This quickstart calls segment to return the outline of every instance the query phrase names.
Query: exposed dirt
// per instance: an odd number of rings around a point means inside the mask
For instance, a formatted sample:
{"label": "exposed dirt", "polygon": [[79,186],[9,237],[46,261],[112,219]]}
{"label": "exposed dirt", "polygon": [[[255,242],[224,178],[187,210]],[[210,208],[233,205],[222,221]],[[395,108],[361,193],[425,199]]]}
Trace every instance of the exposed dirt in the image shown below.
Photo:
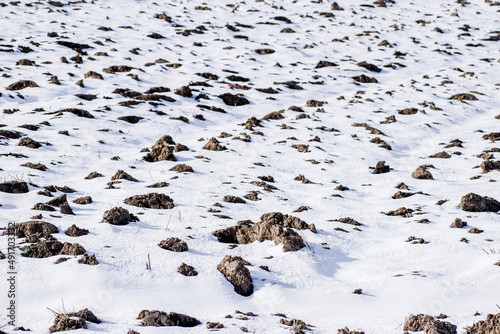
{"label": "exposed dirt", "polygon": [[175,207],[172,199],[168,196],[162,193],[149,193],[144,195],[136,195],[128,198],[124,200],[124,203],[129,205],[146,208],[159,209],[171,209]]}
{"label": "exposed dirt", "polygon": [[482,170],[483,173],[488,173],[494,170],[500,170],[500,161],[486,160],[482,162],[480,166]]}
{"label": "exposed dirt", "polygon": [[90,196],[86,196],[78,198],[74,200],[73,199],[73,203],[83,205],[91,204],[92,202],[92,197]]}
{"label": "exposed dirt", "polygon": [[119,170],[114,174],[116,175],[112,176],[111,180],[117,180],[122,179],[134,182],[138,182],[139,181],[124,171],[123,170]]}
{"label": "exposed dirt", "polygon": [[82,318],[71,316],[67,314],[58,314],[55,319],[53,325],[49,329],[50,333],[62,331],[66,331],[78,329],[87,329],[86,321]]}
{"label": "exposed dirt", "polygon": [[15,230],[13,231],[10,229],[5,233],[10,234],[15,234],[18,238],[29,237],[33,236],[38,238],[42,237],[49,238],[51,234],[58,233],[59,231],[57,227],[51,223],[40,221],[26,221],[28,222],[23,222],[15,225]]}
{"label": "exposed dirt", "polygon": [[8,87],[5,89],[14,91],[17,90],[21,90],[30,87],[32,88],[39,87],[36,83],[36,82],[29,80],[21,80],[19,81],[14,83],[8,86]]}
{"label": "exposed dirt", "polygon": [[239,197],[230,195],[225,195],[223,199],[224,202],[233,203],[238,203],[243,204],[247,202],[243,199]]}
{"label": "exposed dirt", "polygon": [[150,310],[142,310],[137,318],[142,320],[142,326],[153,326],[157,327],[164,326],[194,327],[202,323],[195,318],[187,315],[173,312],[167,313],[162,311],[156,310],[148,311]]}
{"label": "exposed dirt", "polygon": [[476,101],[478,100],[477,97],[469,93],[459,93],[461,94],[456,94],[450,97],[449,99],[451,100],[455,100],[464,101],[464,100],[469,101]]}
{"label": "exposed dirt", "polygon": [[16,181],[12,181],[10,182],[6,182],[0,183],[0,192],[13,193],[28,193],[29,191],[28,185],[26,182],[22,181],[18,182]]}
{"label": "exposed dirt", "polygon": [[461,198],[460,204],[460,208],[465,211],[474,212],[496,212],[500,211],[500,202],[499,202],[493,198],[472,193],[469,193]]}
{"label": "exposed dirt", "polygon": [[126,225],[130,222],[140,221],[139,220],[139,218],[138,218],[132,214],[126,209],[119,207],[115,207],[111,209],[106,211],[105,212],[102,219],[102,223],[108,223],[114,225]]}
{"label": "exposed dirt", "polygon": [[214,137],[212,137],[203,147],[203,149],[214,151],[222,151],[227,149],[225,146],[221,145],[219,141]]}
{"label": "exposed dirt", "polygon": [[495,314],[497,315],[489,314],[487,315],[485,320],[481,320],[469,327],[465,327],[467,334],[495,334],[500,333],[500,313]]}
{"label": "exposed dirt", "polygon": [[194,172],[193,168],[185,164],[178,164],[168,170],[171,171],[175,171],[179,173],[188,172],[192,173]]}
{"label": "exposed dirt", "polygon": [[361,331],[350,330],[347,326],[342,329],[338,329],[338,330],[337,334],[365,334],[365,332]]}
{"label": "exposed dirt", "polygon": [[391,216],[400,216],[408,218],[413,217],[412,213],[415,211],[409,208],[401,207],[395,210],[391,211],[390,211],[384,214]]}
{"label": "exposed dirt", "polygon": [[72,244],[67,242],[63,244],[63,243],[56,240],[48,240],[44,241],[40,241],[31,245],[27,246],[35,258],[45,258],[58,255],[81,255],[85,253],[85,249],[77,243]]}
{"label": "exposed dirt", "polygon": [[190,277],[191,276],[197,276],[198,274],[198,273],[193,266],[188,265],[184,263],[182,263],[178,269],[178,272],[183,275],[186,276]]}
{"label": "exposed dirt", "polygon": [[161,248],[175,252],[183,252],[188,251],[188,247],[187,243],[183,241],[176,237],[171,237],[162,241],[157,245],[161,247]]}
{"label": "exposed dirt", "polygon": [[462,228],[466,226],[467,226],[467,222],[464,221],[459,218],[455,218],[455,220],[451,223],[450,227],[453,228]]}
{"label": "exposed dirt", "polygon": [[93,265],[98,265],[99,263],[96,258],[95,254],[89,256],[88,254],[84,254],[81,259],[78,260],[78,262],[82,264]]}
{"label": "exposed dirt", "polygon": [[433,177],[431,173],[427,170],[430,167],[427,165],[423,165],[418,167],[417,168],[414,172],[412,172],[411,176],[416,179],[422,179],[433,180]]}
{"label": "exposed dirt", "polygon": [[239,106],[246,105],[250,103],[247,99],[239,94],[235,95],[230,93],[224,93],[224,94],[217,96],[222,99],[225,104],[231,106]]}
{"label": "exposed dirt", "polygon": [[404,330],[413,332],[424,331],[425,334],[456,334],[457,327],[449,322],[437,320],[436,318],[429,315],[420,314],[416,315],[410,315],[407,319],[404,325]]}
{"label": "exposed dirt", "polygon": [[250,272],[245,266],[250,265],[250,263],[242,258],[238,256],[232,256],[226,255],[220,263],[217,268],[234,287],[234,291],[239,294],[243,296],[249,296],[253,294],[254,289]]}
{"label": "exposed dirt", "polygon": [[41,147],[42,146],[41,143],[38,142],[29,137],[25,137],[21,139],[20,140],[18,144],[20,146],[25,146],[30,148],[37,149]]}
{"label": "exposed dirt", "polygon": [[143,158],[145,161],[152,162],[167,160],[170,161],[177,161],[173,153],[174,149],[175,142],[173,141],[172,136],[164,135],[156,142],[152,148],[151,152],[147,153]]}
{"label": "exposed dirt", "polygon": [[84,229],[77,227],[74,223],[72,226],[68,228],[65,232],[66,234],[72,237],[76,237],[86,235],[90,232],[86,229]]}

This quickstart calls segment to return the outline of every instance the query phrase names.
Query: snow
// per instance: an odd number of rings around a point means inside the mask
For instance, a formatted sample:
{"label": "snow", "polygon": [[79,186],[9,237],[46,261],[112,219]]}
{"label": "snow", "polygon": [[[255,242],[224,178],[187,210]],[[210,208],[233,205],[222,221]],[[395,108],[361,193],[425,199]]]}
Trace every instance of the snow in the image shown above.
{"label": "snow", "polygon": [[[0,52],[0,109],[20,111],[0,114],[0,123],[45,144],[39,149],[17,146],[18,139],[0,139],[0,153],[22,153],[30,158],[0,157],[0,180],[23,180],[32,183],[29,194],[0,193],[0,227],[31,220],[36,213],[60,228],[55,237],[62,242],[78,242],[100,262],[96,267],[78,263],[79,256],[55,265],[56,257],[37,259],[18,256],[18,325],[45,334],[55,318],[50,309],[67,312],[88,308],[103,322],[74,333],[126,333],[130,328],[145,334],[165,332],[165,328],[143,327],[137,317],[141,309],[185,313],[202,321],[223,322],[221,332],[238,333],[243,326],[256,333],[289,333],[289,327],[280,324],[276,312],[307,322],[314,333],[334,333],[345,326],[368,333],[402,333],[405,318],[411,314],[446,314],[459,332],[491,313],[498,313],[500,244],[499,213],[465,212],[459,208],[460,198],[470,192],[500,200],[499,170],[481,174],[479,153],[499,146],[481,136],[499,130],[498,41],[485,41],[500,25],[499,7],[485,2],[460,3],[440,0],[424,3],[400,0],[383,8],[360,1],[338,1],[343,11],[331,11],[331,1],[219,1],[205,4],[201,1],[133,1],[99,0],[52,6],[45,1],[10,3],[0,9],[0,49],[28,45],[34,52]],[[256,222],[264,212],[288,213],[316,226],[318,233],[298,231],[308,245],[301,250],[286,253],[272,241],[256,242],[231,249],[211,235],[215,231],[248,219]],[[225,255],[240,256],[250,262],[255,291],[249,298],[238,295],[216,267]],[[48,185],[69,186],[77,191],[67,195],[75,216],[31,210],[35,204],[51,199],[36,193]],[[132,100],[112,93],[117,87],[142,92],[160,85],[173,90],[164,94],[177,100],[156,107],[145,102],[129,108],[117,103]],[[173,153],[178,161],[145,162],[143,148],[150,148],[164,134],[191,150]],[[174,210],[145,209],[123,204],[124,198],[151,192],[163,192],[174,199]],[[100,223],[105,211],[117,206],[124,207],[141,219],[124,227]],[[259,117],[283,109],[283,120],[263,121],[260,136],[240,125],[250,117]],[[171,253],[156,245],[172,235],[188,242],[189,252]],[[69,59],[78,53],[55,42],[59,40],[91,45],[80,65]],[[251,103],[244,106],[226,106],[217,95],[242,93]],[[243,196],[257,190],[261,201],[233,204],[221,201],[225,195]],[[217,139],[229,150],[217,152],[201,149],[207,141],[225,131],[233,137]],[[264,175],[273,175],[277,189],[270,193],[249,183]],[[123,180],[111,190],[106,185],[119,168],[138,179],[138,183]],[[414,180],[410,173],[423,164],[432,164],[433,180]],[[174,89],[203,80],[214,87],[192,86],[194,98],[177,96]],[[423,192],[403,199],[391,199],[399,182],[407,184],[412,192]],[[65,108],[83,108],[95,116],[94,120],[55,112]],[[392,217],[382,213],[402,207],[417,210],[412,218]],[[20,80],[33,80],[41,87],[10,91],[5,88]],[[102,70],[115,64],[135,67],[130,73],[107,74]],[[63,232],[73,224],[90,231],[89,235],[73,238]],[[176,271],[182,262],[193,266],[200,275],[187,278]],[[168,327],[171,333],[208,332],[204,324],[194,328]],[[370,169],[383,160],[392,168],[389,173],[374,175]],[[179,163],[189,164],[196,172],[179,174],[168,169]],[[349,216],[363,224],[359,229],[331,220]],[[358,84],[351,78],[361,74],[377,78],[378,83]],[[448,100],[457,93],[473,93],[479,101]],[[245,83],[228,81],[226,69],[251,80]],[[371,72],[355,64],[364,60],[383,69],[380,73]],[[49,168],[44,172],[19,166],[25,162],[42,163]],[[291,90],[276,82],[295,80],[304,90]],[[366,123],[387,135],[375,135],[352,123]],[[448,227],[457,216],[469,224],[461,230]],[[204,34],[181,35],[176,33],[204,25]],[[92,196],[93,204],[79,205],[71,202],[81,196]],[[234,310],[259,314],[247,320],[238,320]],[[227,114],[197,108],[198,103],[223,108]],[[117,119],[128,115],[144,117],[135,125]],[[301,107],[310,118],[296,119],[298,112],[287,109],[293,105]],[[17,126],[49,121],[34,132]],[[326,101],[321,112],[305,103],[310,100]],[[377,136],[389,144],[391,151],[369,142]],[[409,235],[424,238],[429,244],[405,243]],[[332,61],[339,66],[314,69],[320,60]],[[452,155],[448,160],[428,157],[443,150]],[[170,186],[153,190],[145,186],[164,180]],[[213,207],[232,219],[221,219],[206,211]],[[89,70],[103,74],[104,80],[83,77]],[[204,80],[199,72],[217,73],[219,80]],[[443,147],[456,137],[463,141],[463,147]],[[416,115],[400,115],[398,109],[419,108]],[[96,94],[94,101],[79,100],[74,94]],[[293,179],[300,173],[315,183],[307,185]],[[34,60],[37,66],[15,66],[20,59]],[[232,139],[243,132],[251,136],[251,143]],[[173,24],[152,16],[163,12],[172,17]],[[229,82],[249,86],[250,90],[229,89]],[[254,89],[272,87],[280,94],[265,94]],[[7,237],[0,237],[0,251],[7,254]],[[258,55],[254,49],[273,48],[274,54]],[[291,147],[295,144],[310,145],[306,154]],[[103,173],[104,178],[84,179],[92,171]],[[479,235],[466,233],[471,226],[485,231]],[[61,86],[47,82],[52,75],[60,78]],[[154,32],[164,35],[163,40],[145,37]],[[275,15],[288,17],[293,23],[274,20]],[[199,93],[207,94],[211,100],[194,100]],[[393,114],[397,123],[380,124]],[[418,104],[434,102],[439,111]],[[321,17],[320,12],[333,12],[334,18]],[[191,123],[170,119],[184,115]],[[312,209],[301,212],[292,212],[302,205]],[[0,311],[0,326],[9,321]],[[338,132],[321,131],[319,127],[336,128]],[[0,261],[3,273],[7,273],[7,261]],[[345,191],[334,190],[339,184],[351,188]],[[406,67],[385,67],[389,63],[400,63]],[[377,46],[385,39],[394,47]],[[288,26],[297,33],[279,33]],[[241,31],[231,32],[225,24],[235,26]],[[212,10],[196,10],[195,6],[209,6]],[[6,293],[2,293],[2,306],[8,303]],[[145,67],[160,58],[168,61]],[[95,56],[95,52],[107,52],[109,57]],[[58,38],[47,37],[47,32],[57,32]],[[145,269],[149,254],[152,270]],[[180,68],[166,67],[174,63],[183,64]],[[396,50],[407,54],[396,59]],[[126,75],[138,74],[139,82]],[[84,88],[74,84],[83,78]],[[57,133],[68,129],[70,137]],[[138,56],[128,51],[139,47]],[[322,142],[308,141],[318,135]],[[416,223],[426,217],[430,224]],[[202,113],[205,122],[193,117]],[[258,268],[267,264],[270,273]],[[280,129],[283,123],[295,129]],[[70,64],[59,62],[64,55]],[[361,287],[361,296],[352,292]],[[470,25],[468,32],[458,28]],[[8,284],[2,279],[2,292]]]}

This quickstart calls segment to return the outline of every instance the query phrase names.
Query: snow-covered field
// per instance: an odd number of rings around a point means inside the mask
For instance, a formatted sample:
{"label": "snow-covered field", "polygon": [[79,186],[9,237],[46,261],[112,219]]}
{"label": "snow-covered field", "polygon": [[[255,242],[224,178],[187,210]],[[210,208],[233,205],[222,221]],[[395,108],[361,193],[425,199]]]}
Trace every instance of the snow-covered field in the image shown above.
{"label": "snow-covered field", "polygon": [[[500,310],[500,212],[469,212],[460,207],[461,198],[470,192],[500,200],[499,174],[500,140],[500,3],[493,1],[337,1],[238,1],[89,0],[85,1],[15,1],[0,5],[0,182],[28,182],[29,193],[0,192],[0,227],[32,220],[54,224],[60,232],[52,234],[57,241],[80,244],[88,255],[95,255],[98,265],[78,263],[83,255],[57,255],[40,259],[21,236],[17,241],[16,325],[31,329],[31,333],[48,333],[57,312],[66,313],[88,308],[102,321],[73,332],[208,333],[206,322],[222,322],[221,333],[287,333],[300,330],[279,322],[296,318],[306,322],[311,333],[335,333],[343,327],[367,333],[403,333],[405,321],[411,314],[447,315],[444,320],[456,325],[458,333]],[[291,252],[265,237],[248,244],[221,243],[213,233],[247,219],[257,223],[262,215],[273,211],[294,216],[317,229],[294,230],[305,246]],[[226,255],[240,256],[247,261],[254,289],[250,296],[239,295],[217,267]],[[143,310],[177,312],[197,318],[202,324],[192,328],[142,326],[138,314]],[[171,150],[175,159],[150,162],[142,159],[164,134],[188,150]],[[125,198],[152,193],[168,194],[175,206],[169,209],[144,208],[124,203]],[[121,206],[140,219],[123,226],[101,223],[105,211]],[[0,330],[10,333],[6,279],[1,280]],[[65,193],[49,186],[68,187],[67,201],[74,214],[60,213],[58,206],[39,206]],[[187,243],[188,251],[176,252],[160,248],[157,243],[174,236]],[[182,262],[194,267],[199,274],[188,278],[177,271]],[[74,238],[64,233],[73,224],[90,232]],[[203,148],[213,136],[227,149],[216,151]],[[138,181],[111,179],[120,169]],[[8,277],[8,259],[0,261],[1,277]],[[192,167],[192,172],[170,171],[178,163]],[[8,255],[7,235],[0,237],[0,251]],[[457,217],[468,223],[464,228],[449,228]],[[428,179],[413,178],[412,173],[421,165],[432,165],[418,171]],[[39,148],[24,146],[26,136],[41,144]],[[245,203],[225,202],[226,194],[244,199]],[[74,199],[91,196],[90,204],[74,204]],[[146,187],[159,182],[169,183],[160,189]],[[405,216],[386,215],[399,207]],[[373,169],[381,160],[390,167]],[[31,87],[23,88],[21,80],[31,80]],[[38,234],[32,241],[43,243],[46,239]],[[93,171],[103,176],[85,179]],[[69,260],[55,264],[63,256]]]}

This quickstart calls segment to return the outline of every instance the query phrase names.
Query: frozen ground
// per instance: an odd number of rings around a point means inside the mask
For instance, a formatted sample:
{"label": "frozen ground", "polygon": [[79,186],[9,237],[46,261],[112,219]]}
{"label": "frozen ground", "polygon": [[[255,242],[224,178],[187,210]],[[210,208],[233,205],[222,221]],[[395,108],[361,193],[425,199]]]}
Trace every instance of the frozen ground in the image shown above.
{"label": "frozen ground", "polygon": [[[92,266],[79,263],[80,255],[54,265],[61,256],[34,258],[18,256],[18,326],[32,329],[32,333],[47,333],[56,316],[50,311],[77,311],[87,307],[103,322],[74,333],[126,333],[130,328],[144,334],[167,332],[165,328],[143,327],[137,317],[141,310],[180,312],[197,318],[203,323],[195,328],[168,327],[168,333],[207,333],[206,321],[224,323],[221,333],[240,333],[243,326],[251,333],[290,333],[277,313],[306,322],[313,333],[335,333],[344,326],[367,333],[403,333],[405,318],[412,314],[446,315],[462,334],[472,324],[500,311],[500,218],[497,212],[466,212],[459,207],[461,197],[471,192],[500,200],[499,171],[478,168],[484,160],[498,161],[500,145],[483,137],[500,129],[499,84],[500,9],[498,2],[484,1],[368,1],[338,1],[342,10],[333,10],[331,1],[137,1],[98,0],[69,2],[21,1],[0,4],[0,130],[13,130],[42,144],[38,149],[18,145],[19,140],[0,136],[0,181],[29,181],[29,193],[0,193],[0,226],[28,221],[37,215],[58,227],[57,241],[78,243],[100,263]],[[297,230],[307,246],[290,253],[270,240],[235,246],[219,242],[212,233],[246,219],[257,223],[263,213],[288,213],[316,226],[317,232]],[[255,292],[247,298],[238,294],[216,267],[226,255],[240,256],[249,262]],[[45,203],[64,192],[38,194],[50,185],[67,186],[77,191],[66,195],[74,215],[31,209],[38,203]],[[177,161],[146,162],[144,156],[164,134],[190,149],[173,153]],[[154,192],[164,193],[173,199],[174,209],[147,209],[125,204],[126,197]],[[101,223],[104,211],[123,206],[141,220],[122,226]],[[160,101],[145,101],[115,91],[118,87],[143,94],[153,87],[169,87]],[[157,244],[168,237],[177,237],[188,243],[189,251],[179,253],[161,249]],[[225,93],[242,94],[250,104],[227,106],[219,96]],[[280,119],[264,120],[252,130],[243,125],[250,117],[261,118],[274,111],[282,111]],[[224,195],[243,196],[257,190],[259,201],[246,200],[244,204],[223,202]],[[260,176],[273,176],[276,190],[268,191],[252,183]],[[410,175],[419,166],[429,164],[433,179],[415,179]],[[199,276],[187,277],[176,272],[182,261],[196,268]],[[123,170],[139,181],[121,180],[110,187],[108,183],[118,170]],[[88,235],[72,238],[63,232],[73,225],[90,230]],[[214,136],[228,149],[214,152],[202,147]],[[393,200],[399,182],[404,182],[413,196]],[[383,213],[403,207],[414,210],[412,217],[390,216]],[[6,89],[20,80],[31,80],[39,86],[16,90]],[[391,167],[389,173],[373,174],[372,168],[381,160]],[[9,322],[4,311],[8,296],[2,292],[0,326]],[[94,119],[58,110],[77,108],[88,111]],[[190,165],[195,173],[169,171],[176,164]],[[176,88],[190,86],[193,97],[176,95]],[[468,222],[465,228],[449,228],[456,217]],[[79,53],[57,41],[84,44]],[[28,162],[46,165],[46,171],[20,166]],[[91,195],[92,204],[73,204],[74,199]],[[361,83],[352,78],[362,74],[379,82]],[[472,94],[477,100],[450,99],[454,94]],[[365,61],[380,68],[378,73],[356,64]],[[354,226],[334,220],[349,217],[363,225]],[[136,124],[117,119],[124,116],[142,117]],[[235,310],[258,314],[243,321]],[[426,240],[423,245],[406,241],[411,235]],[[0,237],[0,251],[7,254],[7,238]],[[95,170],[105,176],[89,180],[84,178]],[[168,187],[152,189],[145,186],[164,181]],[[127,72],[103,70],[125,64]],[[429,157],[445,150],[450,158]],[[1,260],[2,275],[7,272],[7,260]],[[312,183],[293,180],[301,174]],[[472,227],[484,231],[478,234],[467,233]],[[219,77],[202,77],[196,73],[211,73]],[[258,90],[273,87],[275,95]],[[271,49],[275,53],[261,54],[258,49]],[[86,77],[91,70],[103,78]],[[316,66],[322,60],[336,66]],[[19,238],[20,248],[30,245]],[[2,291],[7,291],[6,280],[2,279]],[[310,210],[293,212],[303,205]],[[146,269],[148,254],[152,269]]]}

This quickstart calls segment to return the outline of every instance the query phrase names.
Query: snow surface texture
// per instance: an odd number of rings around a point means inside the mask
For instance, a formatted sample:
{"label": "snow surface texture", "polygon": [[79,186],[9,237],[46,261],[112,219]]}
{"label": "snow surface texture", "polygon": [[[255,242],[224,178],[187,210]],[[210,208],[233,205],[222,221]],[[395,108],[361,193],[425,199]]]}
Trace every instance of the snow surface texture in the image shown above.
{"label": "snow surface texture", "polygon": [[[80,243],[99,265],[79,264],[80,255],[55,265],[57,258],[18,257],[18,325],[45,334],[56,316],[46,308],[72,313],[88,307],[102,322],[74,332],[163,333],[163,328],[143,327],[137,317],[142,309],[189,314],[204,323],[194,328],[168,327],[171,333],[207,332],[206,321],[224,323],[221,332],[238,333],[244,326],[252,333],[288,333],[291,328],[281,323],[277,312],[306,322],[314,333],[334,333],[345,326],[368,333],[402,333],[405,318],[412,314],[445,315],[459,330],[499,311],[500,216],[493,212],[466,212],[459,208],[461,197],[469,193],[500,199],[499,170],[484,173],[478,166],[486,159],[497,161],[500,145],[482,136],[500,131],[499,85],[500,7],[489,1],[388,1],[384,2],[338,1],[343,10],[332,10],[332,1],[203,1],[99,0],[82,2],[10,2],[0,6],[0,107],[0,130],[16,130],[42,144],[38,149],[18,145],[20,139],[0,138],[0,181],[24,180],[30,183],[28,193],[15,194],[0,192],[0,226],[32,220],[36,214],[60,229],[53,237],[62,242]],[[297,230],[307,246],[297,251],[286,252],[271,240],[235,246],[218,242],[212,233],[243,220],[258,222],[262,213],[283,212],[315,225],[317,232]],[[248,297],[241,296],[216,268],[226,255],[239,256],[248,261],[255,291]],[[77,191],[66,195],[74,215],[31,209],[53,198],[38,194],[50,185],[67,186]],[[164,134],[190,149],[173,153],[177,161],[146,162],[143,157]],[[170,196],[175,206],[171,209],[148,209],[124,204],[126,198],[156,192]],[[101,223],[104,212],[114,207],[124,207],[141,220],[121,226]],[[169,87],[160,101],[147,101],[114,93],[118,87],[143,94],[153,87]],[[173,236],[187,243],[188,251],[175,252],[159,248],[158,243]],[[264,120],[252,130],[243,125],[251,116],[259,119],[274,111],[282,111],[280,119]],[[242,94],[250,103],[238,106],[224,104],[220,94]],[[256,190],[261,200],[232,203],[222,201],[225,195],[242,197]],[[270,174],[277,189],[270,191],[250,183]],[[430,180],[411,177],[418,166],[432,164]],[[413,196],[393,200],[398,183],[404,182]],[[108,183],[118,170],[123,170],[139,182],[121,179],[109,187]],[[176,271],[183,262],[195,268],[198,276],[186,277]],[[213,136],[228,149],[220,151],[202,149]],[[21,80],[32,80],[37,86],[12,91],[6,88]],[[72,238],[63,232],[74,224],[90,233]],[[402,207],[414,210],[411,218],[383,214]],[[80,54],[57,41],[87,44]],[[372,168],[384,160],[391,170],[375,175]],[[79,117],[85,113],[60,112],[68,107],[88,111],[94,118]],[[449,100],[454,94],[472,94],[477,100]],[[174,93],[183,85],[192,88],[191,98]],[[176,164],[187,164],[194,172],[169,171]],[[28,162],[46,165],[46,171],[19,166]],[[92,196],[92,204],[73,204],[74,198]],[[456,217],[468,223],[464,228],[449,228]],[[378,73],[356,64],[365,61],[380,68]],[[336,221],[347,216],[363,225],[356,226]],[[362,74],[379,82],[358,82],[353,78]],[[235,310],[258,314],[245,321]],[[137,124],[118,119],[124,116],[139,116]],[[168,182],[167,188],[146,188],[156,182]],[[2,236],[0,251],[7,253],[6,236]],[[128,72],[105,70],[123,64]],[[429,157],[445,150],[450,158]],[[105,176],[85,179],[94,170]],[[84,77],[91,70],[103,78]],[[40,126],[36,131],[20,126],[27,124]],[[9,321],[2,310],[0,326]],[[326,60],[336,66],[316,66]],[[272,87],[276,94],[258,91]],[[0,260],[0,265],[6,273],[6,260]],[[196,75],[207,72],[219,78]],[[304,205],[310,210],[292,212]],[[484,232],[467,233],[472,227]],[[149,254],[151,269],[145,269]]]}

